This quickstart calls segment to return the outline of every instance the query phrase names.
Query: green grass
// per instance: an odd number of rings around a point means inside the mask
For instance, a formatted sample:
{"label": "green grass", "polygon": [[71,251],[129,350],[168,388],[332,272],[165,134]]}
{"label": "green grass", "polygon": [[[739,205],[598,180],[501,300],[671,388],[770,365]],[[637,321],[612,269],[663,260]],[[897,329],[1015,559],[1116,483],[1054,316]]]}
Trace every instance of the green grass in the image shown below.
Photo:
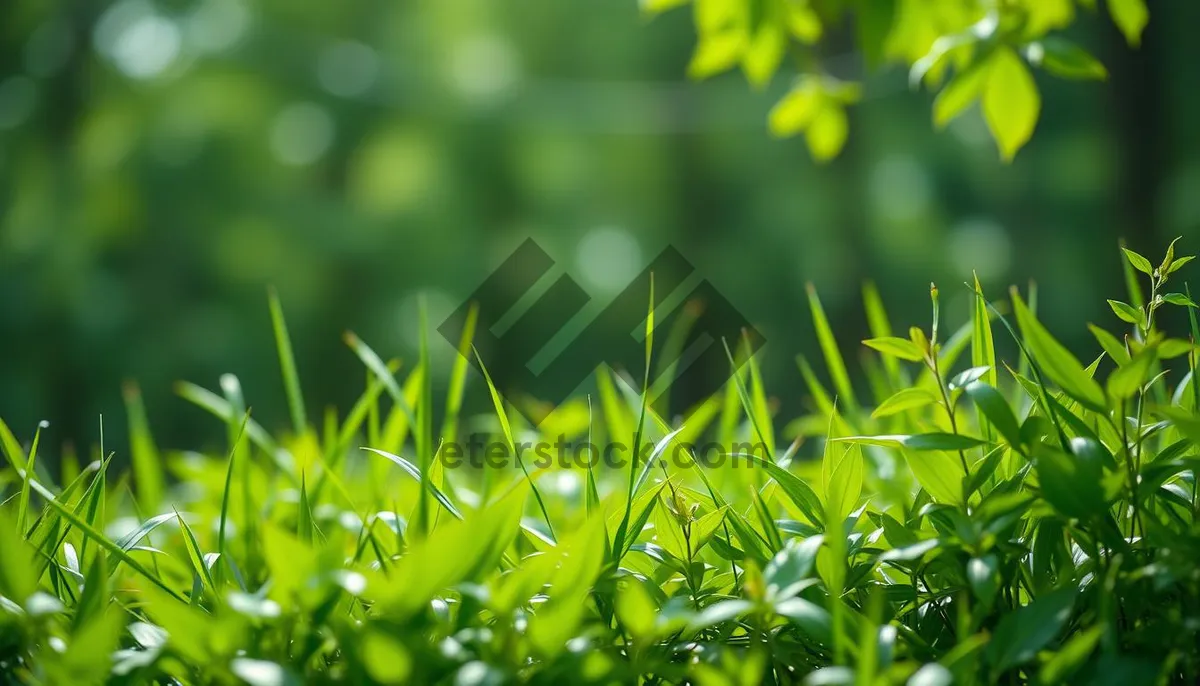
{"label": "green grass", "polygon": [[[931,292],[932,320],[897,337],[875,287],[863,290],[872,337],[860,350],[861,372],[849,368],[813,290],[809,300],[825,370],[801,357],[798,378],[764,379],[754,358],[732,372],[726,389],[671,420],[647,400],[648,374],[634,391],[606,370],[598,371],[597,395],[564,402],[543,424],[547,436],[653,445],[652,458],[701,441],[758,445],[736,465],[647,461],[623,470],[545,468],[527,460],[484,471],[445,468],[444,451],[462,425],[485,422],[506,446],[538,438],[486,379],[466,372],[474,312],[452,368],[446,402],[435,407],[425,346],[412,369],[384,359],[352,333],[346,350],[364,363],[364,394],[348,411],[308,415],[281,305],[272,293],[269,303],[292,427],[274,434],[253,418],[236,377],[225,375],[217,392],[181,382],[178,395],[212,414],[224,448],[207,455],[159,450],[136,386],[125,388],[132,473],[117,474],[103,448],[82,470],[66,460],[60,484],[45,466],[58,459],[33,430],[26,446],[0,421],[0,645],[0,680],[10,683],[493,683],[904,684],[1195,683],[1200,677],[1200,505],[1195,474],[1200,458],[1195,311],[1172,247],[1159,265],[1126,250],[1129,302],[1111,301],[1115,319],[1094,332],[1096,355],[1081,363],[1037,320],[1031,295],[989,300],[977,283],[967,286],[969,311],[944,318],[937,289]],[[805,382],[813,411],[799,419],[774,416],[767,387]],[[489,418],[459,417],[468,382],[495,402]],[[1188,331],[1160,332],[1157,317],[1167,307],[1188,310]],[[659,361],[651,311],[647,321],[646,368]],[[997,359],[996,345],[1009,338],[1018,355]],[[725,341],[731,363],[742,358],[740,341]],[[806,440],[822,459],[797,459]]]}

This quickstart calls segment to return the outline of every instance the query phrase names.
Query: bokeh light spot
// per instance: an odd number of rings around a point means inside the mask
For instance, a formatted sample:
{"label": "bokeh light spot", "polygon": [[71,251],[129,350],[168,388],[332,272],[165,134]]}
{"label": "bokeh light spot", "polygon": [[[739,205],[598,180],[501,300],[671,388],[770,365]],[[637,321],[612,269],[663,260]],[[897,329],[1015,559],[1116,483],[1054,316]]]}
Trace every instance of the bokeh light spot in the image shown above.
{"label": "bokeh light spot", "polygon": [[317,69],[317,77],[321,86],[331,94],[342,97],[352,97],[361,95],[369,90],[375,83],[379,73],[379,60],[374,50],[361,43],[350,41],[337,43],[325,49],[318,58]]}
{"label": "bokeh light spot", "polygon": [[594,229],[588,232],[579,243],[576,254],[577,273],[584,282],[584,286],[606,293],[614,293],[625,287],[640,272],[642,256],[640,247],[634,237],[627,231],[618,227],[607,226]]}
{"label": "bokeh light spot", "polygon": [[244,35],[250,25],[251,15],[244,3],[239,0],[205,0],[194,9],[185,22],[185,35],[189,43],[201,51],[212,53],[222,52],[235,46]]}
{"label": "bokeh light spot", "polygon": [[928,210],[932,196],[931,184],[926,169],[910,156],[891,156],[880,161],[871,171],[869,181],[870,199],[880,214],[885,214],[891,219],[901,222],[917,218],[925,214]]}
{"label": "bokeh light spot", "polygon": [[973,218],[961,222],[952,229],[949,239],[948,253],[954,267],[961,276],[968,277],[974,272],[982,280],[993,280],[1005,276],[1011,264],[1012,252],[1011,240],[1003,227],[993,220],[982,218]]}
{"label": "bokeh light spot", "polygon": [[324,108],[312,103],[303,102],[289,105],[276,116],[270,130],[270,146],[272,151],[279,160],[285,164],[293,166],[301,166],[311,164],[319,159],[329,148],[333,141],[335,130],[334,122],[329,114]]}
{"label": "bokeh light spot", "polygon": [[470,37],[463,40],[456,46],[450,60],[451,82],[463,96],[476,101],[488,101],[514,85],[519,76],[519,67],[516,53],[510,42],[501,36],[485,34]]}
{"label": "bokeh light spot", "polygon": [[102,16],[95,29],[94,37],[97,49],[111,60],[115,67],[128,77],[136,79],[149,79],[159,75],[174,63],[180,52],[181,42],[180,31],[173,21],[159,14],[151,3],[128,0],[114,6]]}
{"label": "bokeh light spot", "polygon": [[4,130],[14,128],[24,122],[33,111],[36,103],[37,95],[36,87],[32,80],[23,76],[15,76],[0,82],[0,130]]}

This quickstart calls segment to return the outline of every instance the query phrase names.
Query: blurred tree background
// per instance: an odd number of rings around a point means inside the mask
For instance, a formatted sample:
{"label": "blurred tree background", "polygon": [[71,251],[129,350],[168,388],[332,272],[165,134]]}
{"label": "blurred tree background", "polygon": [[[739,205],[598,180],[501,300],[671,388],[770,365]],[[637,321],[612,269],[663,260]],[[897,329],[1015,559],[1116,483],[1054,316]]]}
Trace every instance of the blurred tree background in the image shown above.
{"label": "blurred tree background", "polygon": [[[122,434],[121,381],[139,382],[160,443],[174,448],[222,438],[207,416],[172,395],[172,381],[184,378],[212,388],[223,371],[238,374],[261,422],[282,426],[286,413],[266,305],[266,285],[280,290],[310,403],[348,405],[363,387],[363,371],[339,335],[352,328],[383,354],[415,359],[417,293],[426,292],[435,325],[525,238],[532,236],[599,299],[613,293],[665,246],[674,245],[765,334],[767,387],[782,399],[784,421],[802,399],[794,354],[818,355],[805,304],[805,283],[813,281],[848,352],[866,334],[859,291],[863,278],[875,279],[899,327],[928,322],[928,281],[939,282],[951,325],[966,317],[964,282],[975,269],[991,295],[1036,276],[1044,322],[1078,351],[1096,348],[1083,327],[1055,327],[1060,318],[1116,323],[1103,298],[1122,296],[1117,239],[1152,255],[1178,234],[1193,251],[1200,233],[1200,43],[1191,34],[1200,23],[1200,4],[1183,0],[1150,0],[1151,20],[1138,50],[1101,14],[1086,11],[1067,33],[1108,65],[1108,83],[1057,81],[1038,71],[1043,113],[1032,140],[1010,165],[1001,162],[977,107],[939,133],[930,124],[931,93],[910,91],[904,65],[867,72],[842,27],[833,27],[822,47],[831,74],[864,81],[861,102],[849,109],[851,138],[834,162],[815,165],[802,139],[772,139],[766,117],[798,73],[787,59],[765,88],[754,89],[736,72],[697,82],[685,79],[696,36],[689,10],[649,17],[631,0],[476,0],[336,3],[313,0],[122,0],[114,2],[7,0],[0,14],[0,416],[23,435],[40,419],[52,420],[52,440],[96,441],[98,414]],[[452,347],[434,336],[432,353],[449,363]]]}

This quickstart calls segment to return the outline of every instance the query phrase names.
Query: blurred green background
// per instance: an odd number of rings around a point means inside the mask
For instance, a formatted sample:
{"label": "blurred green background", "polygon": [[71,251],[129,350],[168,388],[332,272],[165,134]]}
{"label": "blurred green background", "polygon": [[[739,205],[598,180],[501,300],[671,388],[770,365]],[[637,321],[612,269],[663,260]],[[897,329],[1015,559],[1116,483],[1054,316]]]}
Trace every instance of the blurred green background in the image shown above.
{"label": "blurred green background", "polygon": [[[1070,32],[1112,71],[1108,84],[1054,81],[1038,73],[1045,109],[1033,140],[1010,166],[1002,164],[977,112],[935,133],[927,93],[909,91],[902,67],[867,75],[863,103],[852,109],[851,143],[835,163],[814,166],[802,140],[773,140],[765,116],[796,72],[785,68],[765,91],[754,91],[737,72],[697,84],[683,78],[695,38],[687,9],[648,20],[632,0],[475,0],[343,3],[288,0],[61,2],[7,0],[0,12],[0,415],[23,437],[43,418],[52,421],[51,441],[95,442],[100,413],[116,436],[123,425],[122,380],[140,383],[159,442],[174,449],[222,439],[218,424],[171,393],[180,378],[214,388],[223,372],[237,373],[261,422],[282,427],[286,413],[266,304],[266,285],[275,284],[283,300],[310,406],[349,405],[364,383],[362,368],[340,338],[351,328],[384,355],[415,359],[417,293],[426,292],[435,325],[523,240],[531,235],[599,299],[615,291],[666,245],[673,244],[765,334],[767,387],[781,398],[783,422],[802,407],[795,354],[818,355],[805,302],[805,282],[815,283],[846,350],[866,335],[858,287],[867,276],[878,282],[897,327],[928,323],[928,281],[941,284],[949,326],[965,321],[963,282],[976,269],[991,296],[1036,277],[1042,315],[1053,332],[1079,351],[1093,350],[1084,322],[1116,323],[1103,298],[1122,296],[1117,239],[1154,257],[1178,234],[1185,254],[1200,245],[1200,40],[1200,4],[1183,0],[1154,1],[1142,49],[1130,50],[1109,22],[1087,15]],[[847,41],[834,35],[825,49],[829,71],[848,79],[865,76]],[[448,370],[451,347],[435,335],[432,350]]]}

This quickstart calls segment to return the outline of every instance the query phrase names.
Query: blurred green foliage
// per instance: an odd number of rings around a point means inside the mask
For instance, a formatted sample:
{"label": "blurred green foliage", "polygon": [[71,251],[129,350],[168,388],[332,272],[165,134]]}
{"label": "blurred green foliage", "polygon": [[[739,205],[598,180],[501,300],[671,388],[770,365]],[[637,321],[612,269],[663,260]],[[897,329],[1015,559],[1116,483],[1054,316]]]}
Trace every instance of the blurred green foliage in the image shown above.
{"label": "blurred green foliage", "polygon": [[[362,370],[339,336],[351,327],[388,357],[415,358],[417,292],[428,292],[432,320],[459,303],[513,247],[532,235],[601,300],[667,244],[674,244],[762,331],[769,342],[764,373],[798,380],[791,354],[817,351],[804,311],[806,281],[817,284],[840,341],[865,338],[858,288],[869,273],[898,321],[920,317],[930,277],[942,284],[947,317],[966,317],[972,268],[991,289],[1037,276],[1048,293],[1038,311],[1068,346],[1089,341],[1082,327],[1058,328],[1058,320],[1115,322],[1101,298],[1121,274],[1112,249],[1122,235],[1137,249],[1195,232],[1200,212],[1197,116],[1200,46],[1189,36],[1200,15],[1194,3],[1158,3],[1137,51],[1102,13],[1076,21],[1064,33],[1107,65],[1110,83],[1042,82],[1039,132],[1010,166],[999,163],[980,109],[972,107],[937,134],[929,124],[933,93],[909,90],[906,68],[865,68],[850,22],[822,25],[820,73],[856,87],[860,103],[846,110],[851,136],[835,162],[815,167],[802,142],[772,140],[767,115],[811,64],[782,61],[774,78],[756,91],[735,73],[698,82],[685,79],[698,35],[687,10],[650,18],[636,3],[542,0],[375,3],[196,0],[53,3],[9,0],[0,25],[0,408],[22,436],[42,418],[54,421],[45,441],[95,442],[97,415],[121,416],[121,380],[139,382],[157,435],[166,446],[196,444],[204,418],[169,395],[179,377],[212,387],[221,373],[233,371],[263,404],[254,413],[267,426],[285,426],[287,413],[263,303],[268,283],[277,287],[296,342],[297,362],[313,403],[347,406],[363,387]],[[774,384],[788,416],[798,415],[800,384]],[[430,351],[444,360],[454,353],[447,343]]]}
{"label": "blurred green foliage", "polygon": [[[895,61],[909,66],[911,83],[942,87],[934,104],[934,121],[942,127],[974,103],[980,101],[988,128],[1003,158],[1010,161],[1031,136],[1040,116],[1041,100],[1030,66],[1067,79],[1106,79],[1108,71],[1089,51],[1057,33],[1076,21],[1078,7],[1095,14],[1096,0],[785,0],[691,0],[699,39],[687,71],[695,78],[704,78],[739,66],[750,82],[760,88],[767,85],[790,51],[805,73],[771,111],[771,130],[782,137],[804,132],[813,157],[828,161],[842,150],[848,134],[846,107],[862,97],[857,84],[843,82],[820,72],[820,55],[813,48],[829,27],[851,22],[855,46],[869,67]],[[1150,15],[1145,0],[1108,0],[1107,11],[1130,45],[1139,45]],[[652,13],[687,4],[689,0],[643,0],[642,6]]]}

